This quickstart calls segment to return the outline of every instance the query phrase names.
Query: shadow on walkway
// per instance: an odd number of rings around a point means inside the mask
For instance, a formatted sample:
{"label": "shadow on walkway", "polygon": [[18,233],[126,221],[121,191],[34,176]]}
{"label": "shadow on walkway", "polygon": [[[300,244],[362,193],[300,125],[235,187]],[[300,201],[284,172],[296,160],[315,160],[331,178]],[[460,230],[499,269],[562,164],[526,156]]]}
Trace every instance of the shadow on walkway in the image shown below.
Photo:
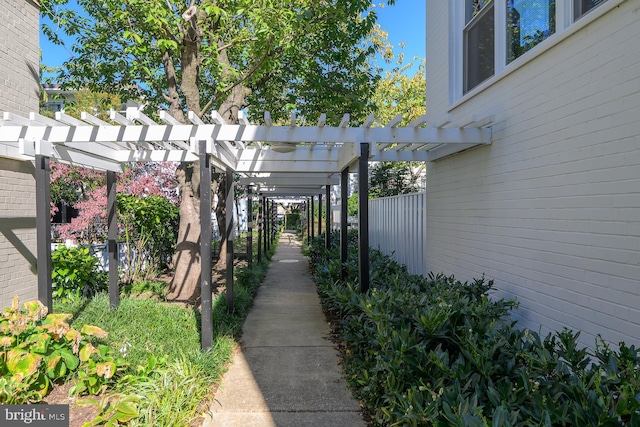
{"label": "shadow on walkway", "polygon": [[225,426],[365,426],[358,402],[351,396],[339,365],[337,352],[329,338],[329,328],[321,309],[320,302],[309,272],[308,260],[301,254],[301,244],[293,232],[285,232],[281,236],[267,273],[244,324],[241,348],[235,354],[232,365],[224,377],[202,427]]}

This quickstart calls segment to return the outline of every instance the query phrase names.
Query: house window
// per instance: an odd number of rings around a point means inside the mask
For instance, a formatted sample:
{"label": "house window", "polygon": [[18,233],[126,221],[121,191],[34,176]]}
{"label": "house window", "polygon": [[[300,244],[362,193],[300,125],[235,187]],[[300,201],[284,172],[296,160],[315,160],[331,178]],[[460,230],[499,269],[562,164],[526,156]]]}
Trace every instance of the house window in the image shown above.
{"label": "house window", "polygon": [[591,14],[593,18],[585,17],[598,7],[603,13],[614,8],[626,0],[449,0],[449,62],[451,73],[449,88],[449,97],[451,105],[469,93],[494,81],[495,77],[508,74],[527,62],[527,57],[532,59],[546,47],[554,46],[554,40],[561,41],[564,34],[573,34],[572,28],[576,29],[588,24],[600,14]]}
{"label": "house window", "polygon": [[507,36],[507,63],[511,62],[547,38],[555,32],[556,10],[556,0],[506,0],[507,10],[507,20],[506,24]]}
{"label": "house window", "polygon": [[578,19],[585,14],[594,8],[601,4],[607,0],[573,0],[574,4],[573,6],[574,12],[574,21]]}
{"label": "house window", "polygon": [[494,13],[494,1],[471,0],[467,0],[466,5],[466,25],[464,29],[464,94],[495,74],[495,36]]}

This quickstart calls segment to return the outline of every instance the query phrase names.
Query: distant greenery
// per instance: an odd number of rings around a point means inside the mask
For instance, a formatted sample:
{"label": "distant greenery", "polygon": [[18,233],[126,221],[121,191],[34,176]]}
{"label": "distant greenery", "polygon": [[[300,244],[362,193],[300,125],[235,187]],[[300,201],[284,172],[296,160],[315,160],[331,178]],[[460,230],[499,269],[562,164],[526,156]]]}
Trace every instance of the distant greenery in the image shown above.
{"label": "distant greenery", "polygon": [[393,426],[640,426],[640,351],[621,342],[616,351],[599,339],[593,352],[578,346],[579,333],[565,329],[544,337],[518,326],[508,315],[515,302],[491,297],[493,283],[482,278],[466,283],[441,275],[411,276],[405,268],[377,251],[371,251],[371,289],[363,295],[358,291],[355,237],[351,236],[347,282],[339,281],[341,267],[336,246],[326,251],[323,239],[316,239],[308,252],[323,306],[337,332],[347,379],[355,394],[363,403],[372,425]]}

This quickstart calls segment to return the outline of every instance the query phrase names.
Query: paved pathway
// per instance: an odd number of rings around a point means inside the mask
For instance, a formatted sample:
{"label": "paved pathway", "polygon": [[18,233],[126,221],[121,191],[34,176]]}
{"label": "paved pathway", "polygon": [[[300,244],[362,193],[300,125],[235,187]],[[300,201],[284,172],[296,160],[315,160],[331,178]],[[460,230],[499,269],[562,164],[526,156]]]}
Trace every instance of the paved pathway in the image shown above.
{"label": "paved pathway", "polygon": [[203,427],[296,426],[314,427],[319,426],[364,426],[358,402],[354,400],[348,390],[339,365],[337,352],[328,337],[329,328],[322,312],[316,290],[309,273],[307,258],[301,255],[300,244],[293,233],[284,232],[281,237],[267,274],[243,327],[242,348],[234,357],[233,364],[224,376]]}

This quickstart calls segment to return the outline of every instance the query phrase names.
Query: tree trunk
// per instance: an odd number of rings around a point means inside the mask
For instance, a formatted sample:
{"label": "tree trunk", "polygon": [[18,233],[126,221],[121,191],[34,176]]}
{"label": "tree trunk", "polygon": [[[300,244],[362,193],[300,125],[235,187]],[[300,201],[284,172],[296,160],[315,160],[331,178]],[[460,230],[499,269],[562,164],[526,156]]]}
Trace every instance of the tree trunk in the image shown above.
{"label": "tree trunk", "polygon": [[200,225],[199,186],[199,176],[197,172],[193,173],[195,167],[193,163],[189,164],[184,163],[177,169],[176,175],[180,184],[181,201],[180,208],[180,220],[177,246],[173,261],[175,272],[169,288],[168,299],[178,301],[193,303],[200,297],[200,276],[201,272],[200,241],[201,229]]}
{"label": "tree trunk", "polygon": [[[180,183],[181,193],[180,220],[178,242],[174,259],[175,274],[170,286],[168,299],[183,301],[195,302],[200,295],[201,262],[199,249],[201,232],[200,225],[199,182],[195,182],[199,177],[197,172],[198,162],[190,164],[182,164],[176,174]],[[189,18],[185,28],[181,58],[181,82],[180,86],[188,110],[199,116],[203,113],[200,103],[200,97],[198,85],[198,66],[200,65],[201,31],[198,27],[199,18],[203,18],[197,13]],[[226,209],[226,186],[224,182],[224,174],[218,174],[219,178],[212,183],[212,191],[217,194],[218,200],[215,211],[221,234],[220,256],[213,268],[220,273],[226,269],[226,238],[225,231]],[[244,105],[245,88],[241,85],[236,85],[218,111],[230,125],[238,122],[238,112]],[[168,75],[169,87],[176,88],[175,92],[170,91],[169,101],[173,100],[177,90],[176,80],[172,62],[163,59],[165,70],[170,69],[172,76]],[[226,52],[223,48],[219,58],[224,67],[230,67]],[[225,68],[223,79],[230,74],[229,68]],[[180,110],[181,121],[185,121],[183,114]]]}

